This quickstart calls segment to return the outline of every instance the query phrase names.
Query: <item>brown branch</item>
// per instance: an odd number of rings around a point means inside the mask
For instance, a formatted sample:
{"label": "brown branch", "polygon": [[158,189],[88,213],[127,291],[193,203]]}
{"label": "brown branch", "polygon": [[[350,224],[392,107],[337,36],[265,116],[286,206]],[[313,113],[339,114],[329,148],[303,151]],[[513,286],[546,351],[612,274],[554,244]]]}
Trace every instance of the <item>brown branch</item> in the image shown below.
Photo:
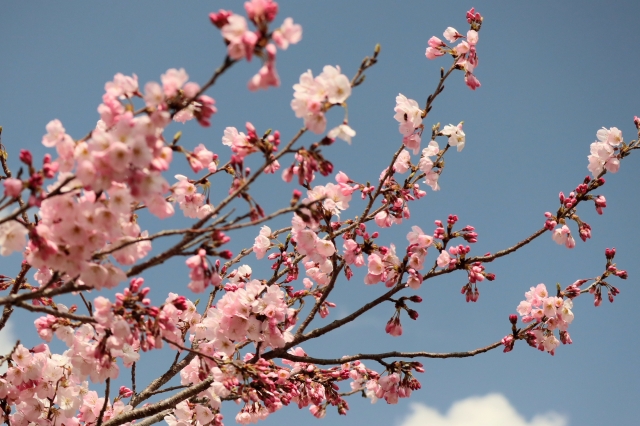
{"label": "brown branch", "polygon": [[0,305],[14,304],[26,300],[30,300],[42,297],[52,297],[57,295],[86,290],[91,290],[92,288],[87,286],[75,284],[76,278],[59,287],[50,289],[45,287],[39,289],[35,291],[21,293],[15,295],[11,295],[0,298]]}
{"label": "brown branch", "polygon": [[[234,59],[232,59],[227,55],[223,63],[220,67],[216,69],[214,73],[211,77],[200,89],[193,97],[188,100],[182,109],[187,107],[207,90],[214,85],[217,79],[228,69],[238,61]],[[176,114],[179,110],[174,112],[171,117]]]}
{"label": "brown branch", "polygon": [[401,352],[397,351],[375,354],[359,354],[332,359],[327,359],[304,356],[306,357],[292,355],[287,353],[280,356],[280,358],[296,362],[312,363],[322,365],[329,365],[338,364],[360,360],[370,360],[381,361],[387,358],[435,358],[439,359],[454,358],[463,358],[470,357],[487,352],[502,345],[501,340],[488,346],[465,352],[435,353],[429,352]]}
{"label": "brown branch", "polygon": [[[10,293],[10,295],[15,295],[19,290],[25,280],[26,274],[32,266],[27,263],[22,263],[20,271],[14,280]],[[5,327],[8,320],[13,312],[12,305],[9,304],[4,306],[2,317],[0,319],[0,331]]]}
{"label": "brown branch", "polygon": [[188,387],[189,386],[183,385],[178,385],[180,386],[175,386],[163,389],[158,390],[151,392],[150,396],[151,395],[155,395],[168,392],[175,390],[184,389]]}
{"label": "brown branch", "polygon": [[309,313],[303,322],[299,327],[295,335],[297,337],[301,336],[304,331],[314,318],[318,311],[321,306],[327,298],[329,294],[334,287],[338,277],[344,266],[346,262],[342,261],[340,266],[334,265],[334,269],[332,275],[331,280],[325,288],[321,296],[314,305]]}
{"label": "brown branch", "polygon": [[103,426],[118,426],[125,423],[155,415],[168,409],[174,408],[177,404],[198,394],[206,389],[212,384],[214,380],[213,376],[209,376],[201,382],[186,389],[170,397],[156,403],[150,404],[143,407],[126,412],[103,423]]}
{"label": "brown branch", "polygon": [[71,320],[77,321],[81,323],[98,323],[95,319],[89,316],[76,315],[68,312],[64,312],[51,308],[45,306],[31,305],[25,302],[16,302],[14,305],[22,308],[31,312],[39,312],[48,314],[52,315],[56,317],[65,318]]}
{"label": "brown branch", "polygon": [[104,402],[99,414],[97,421],[97,426],[102,426],[103,422],[104,415],[106,411],[109,402],[110,384],[111,380],[112,379],[108,378],[106,380],[106,384]]}
{"label": "brown branch", "polygon": [[528,244],[541,235],[547,231],[547,229],[543,227],[528,237],[513,246],[490,255],[486,256],[478,256],[470,258],[465,262],[471,263],[480,261],[486,263],[491,262],[496,259],[507,255],[514,252],[520,248]]}
{"label": "brown branch", "polygon": [[363,306],[349,315],[341,319],[335,320],[331,323],[307,333],[294,339],[283,347],[276,350],[273,350],[264,354],[263,358],[267,360],[283,356],[288,349],[305,341],[321,336],[354,320],[358,317],[374,307],[387,300],[396,293],[407,286],[404,284],[397,284],[393,288],[377,298]]}
{"label": "brown branch", "polygon": [[232,224],[218,228],[221,231],[228,231],[257,225],[263,223],[281,215],[290,212],[299,210],[303,208],[308,208],[315,204],[322,202],[325,198],[316,200],[306,203],[302,203],[298,205],[284,208],[278,210],[270,214],[256,220],[248,222],[238,223]]}
{"label": "brown branch", "polygon": [[168,415],[172,413],[173,409],[167,409],[169,410],[162,411],[158,413],[139,422],[134,423],[137,426],[150,426],[163,420]]}
{"label": "brown branch", "polygon": [[130,404],[135,407],[153,395],[155,391],[168,382],[191,362],[196,355],[193,353],[189,353],[179,362],[173,365],[161,376],[152,381],[142,392],[133,396],[130,401]]}

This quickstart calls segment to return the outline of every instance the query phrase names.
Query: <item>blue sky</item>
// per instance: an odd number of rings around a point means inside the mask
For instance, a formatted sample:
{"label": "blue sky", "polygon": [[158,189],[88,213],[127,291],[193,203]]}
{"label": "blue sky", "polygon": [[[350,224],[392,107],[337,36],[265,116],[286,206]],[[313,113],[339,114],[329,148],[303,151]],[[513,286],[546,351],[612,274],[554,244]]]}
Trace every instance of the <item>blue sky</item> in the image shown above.
{"label": "blue sky", "polygon": [[[383,47],[378,62],[349,100],[349,122],[357,132],[351,147],[339,141],[325,152],[336,167],[359,181],[375,181],[401,140],[392,114],[398,92],[421,103],[436,86],[439,67],[449,67],[448,58],[429,62],[423,55],[430,35],[440,36],[448,25],[466,31],[465,11],[474,5],[485,17],[478,47],[480,62],[476,73],[483,86],[473,93],[464,85],[461,72],[451,78],[424,125],[465,122],[468,146],[460,153],[449,153],[439,193],[432,192],[412,209],[411,223],[432,231],[433,221],[454,213],[478,230],[479,240],[471,253],[481,254],[510,246],[542,226],[545,212],[557,209],[557,193],[571,191],[588,174],[586,157],[599,127],[620,127],[626,142],[636,138],[632,118],[640,113],[636,39],[640,2],[492,2],[486,5],[455,1],[435,2],[407,0],[403,2],[325,0],[321,2],[282,1],[277,24],[289,15],[303,26],[303,41],[278,55],[277,64],[282,86],[265,92],[249,93],[245,84],[260,66],[258,61],[237,64],[210,92],[219,110],[210,129],[175,124],[166,134],[183,129],[183,143],[190,149],[202,142],[224,158],[228,153],[219,141],[226,126],[242,127],[249,120],[259,129],[278,128],[286,141],[302,125],[290,109],[292,86],[307,68],[318,74],[324,65],[340,65],[349,77],[377,42]],[[497,351],[466,360],[428,360],[421,380],[423,389],[394,407],[351,398],[351,411],[345,419],[329,413],[330,424],[400,424],[410,411],[410,403],[422,403],[444,413],[455,401],[500,392],[525,419],[554,410],[571,425],[636,424],[639,415],[640,375],[637,339],[640,265],[636,260],[639,233],[634,214],[640,208],[637,187],[640,160],[635,152],[600,191],[609,203],[601,217],[587,204],[578,213],[593,226],[593,238],[571,250],[556,245],[547,234],[514,255],[487,265],[498,279],[482,285],[479,303],[467,305],[458,290],[467,281],[461,272],[427,282],[417,293],[424,298],[417,323],[407,324],[403,338],[388,337],[382,328],[394,309],[386,305],[324,340],[304,346],[312,355],[333,357],[360,352],[399,350],[453,351],[471,349],[497,341],[509,331],[508,318],[530,286],[543,282],[552,287],[602,273],[605,247],[617,247],[617,265],[629,271],[630,280],[614,282],[622,292],[612,306],[607,302],[595,309],[590,297],[577,298],[571,330],[573,345],[560,347],[554,357],[520,344],[509,355]],[[58,117],[73,137],[82,138],[95,124],[104,86],[117,72],[137,74],[141,82],[155,80],[170,67],[185,68],[193,81],[205,82],[226,53],[218,31],[208,21],[207,14],[222,7],[241,13],[242,2],[192,2],[185,4],[147,1],[102,3],[78,2],[4,3],[0,15],[0,125],[4,126],[3,142],[14,158],[20,148],[30,148],[38,158],[46,152],[40,143],[47,122]],[[358,275],[349,282],[341,282],[331,300],[339,304],[329,319],[346,314],[383,292],[383,287],[367,287]],[[186,292],[187,274],[178,261],[145,276],[159,301],[170,291]],[[284,186],[277,175],[253,187],[257,200],[269,211],[288,198],[292,188]],[[289,407],[263,423],[270,426],[312,421],[307,411]],[[36,344],[31,315],[16,313],[12,332],[29,344]],[[384,241],[405,244],[406,225],[382,232]],[[232,250],[251,245],[257,231],[233,234]],[[3,275],[15,272],[19,256],[0,260]],[[238,408],[234,404],[224,412],[230,425]],[[268,267],[249,259],[256,272]],[[167,222],[172,227],[187,223],[178,218]],[[337,125],[342,117],[335,113],[329,117]],[[150,223],[150,231],[166,224]],[[216,195],[224,197],[224,185]]]}

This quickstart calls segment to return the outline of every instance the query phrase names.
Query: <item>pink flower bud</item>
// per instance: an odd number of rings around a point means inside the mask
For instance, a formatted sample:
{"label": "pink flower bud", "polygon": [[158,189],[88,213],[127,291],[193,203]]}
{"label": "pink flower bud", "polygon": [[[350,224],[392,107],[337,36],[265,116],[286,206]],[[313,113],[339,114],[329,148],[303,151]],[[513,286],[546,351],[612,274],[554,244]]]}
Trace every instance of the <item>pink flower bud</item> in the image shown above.
{"label": "pink flower bud", "polygon": [[21,149],[20,152],[19,157],[20,161],[24,163],[29,166],[33,165],[32,164],[33,159],[32,155],[29,150]]}
{"label": "pink flower bud", "polygon": [[503,338],[501,342],[505,347],[503,351],[505,353],[510,352],[514,347],[514,343],[515,343],[513,335],[508,335]]}
{"label": "pink flower bud", "polygon": [[614,248],[608,249],[610,248],[606,248],[605,251],[605,255],[607,260],[612,260],[614,257],[616,253],[616,249]]}
{"label": "pink flower bud", "polygon": [[209,17],[213,25],[214,25],[218,28],[222,28],[224,25],[228,24],[228,19],[232,14],[232,12],[220,9],[217,14],[213,12],[209,14]]}

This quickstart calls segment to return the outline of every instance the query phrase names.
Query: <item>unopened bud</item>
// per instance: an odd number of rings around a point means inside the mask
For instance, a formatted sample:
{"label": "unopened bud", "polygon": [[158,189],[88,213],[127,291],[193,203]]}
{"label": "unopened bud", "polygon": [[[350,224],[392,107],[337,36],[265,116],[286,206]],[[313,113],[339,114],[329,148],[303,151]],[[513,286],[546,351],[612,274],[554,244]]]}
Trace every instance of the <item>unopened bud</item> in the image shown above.
{"label": "unopened bud", "polygon": [[612,260],[614,257],[616,253],[616,249],[614,248],[608,249],[610,248],[606,248],[605,251],[605,255],[608,260]]}
{"label": "unopened bud", "polygon": [[413,320],[417,320],[417,319],[419,316],[418,312],[414,310],[410,309],[407,310],[409,317]]}
{"label": "unopened bud", "polygon": [[21,149],[20,152],[19,157],[20,161],[24,163],[29,166],[33,165],[32,164],[33,159],[32,155],[29,150]]}

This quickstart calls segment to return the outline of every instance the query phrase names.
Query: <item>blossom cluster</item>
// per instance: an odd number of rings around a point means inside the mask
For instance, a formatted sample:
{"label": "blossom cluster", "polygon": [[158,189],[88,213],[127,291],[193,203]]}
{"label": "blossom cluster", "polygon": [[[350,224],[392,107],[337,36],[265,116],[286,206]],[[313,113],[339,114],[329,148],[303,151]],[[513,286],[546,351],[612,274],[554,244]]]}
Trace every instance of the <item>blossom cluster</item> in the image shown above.
{"label": "blossom cluster", "polygon": [[449,27],[444,31],[443,36],[448,42],[453,43],[460,39],[464,39],[459,44],[454,47],[450,47],[438,37],[432,36],[429,40],[425,55],[430,60],[443,55],[449,54],[456,58],[455,66],[465,71],[464,79],[467,86],[472,90],[474,90],[482,85],[474,74],[475,69],[478,64],[478,59],[476,49],[479,37],[478,33],[484,18],[472,8],[467,14],[467,20],[472,28],[467,32],[466,37],[460,33],[453,27]]}
{"label": "blossom cluster", "polygon": [[[245,59],[250,62],[254,54],[262,55],[262,48],[266,53],[266,58],[262,67],[248,82],[248,88],[252,91],[280,85],[280,80],[275,65],[277,47],[283,50],[287,49],[289,45],[298,43],[302,37],[302,27],[298,24],[294,24],[292,18],[286,18],[281,26],[270,33],[269,24],[276,18],[279,7],[274,0],[252,0],[245,2],[245,10],[249,19],[255,27],[254,31],[249,30],[247,18],[229,11],[223,10],[209,15],[211,22],[220,30],[226,44],[228,57],[233,60]],[[274,44],[268,42],[273,40]]]}
{"label": "blossom cluster", "polygon": [[[208,127],[216,110],[215,101],[202,93],[213,83],[201,87],[182,69],[170,69],[140,91],[137,75],[116,74],[105,86],[98,123],[88,136],[76,142],[57,119],[48,123],[42,144],[57,151],[58,159],[45,156],[38,171],[29,152],[23,149],[19,159],[28,169],[29,178],[3,178],[7,205],[22,204],[22,191],[30,191],[26,207],[40,207],[34,223],[18,212],[0,222],[0,256],[23,251],[23,273],[33,266],[39,287],[0,275],[0,288],[23,290],[15,307],[30,299],[33,310],[47,313],[33,322],[39,337],[49,343],[55,336],[68,347],[62,354],[52,354],[45,343],[30,349],[18,344],[7,358],[8,371],[0,377],[0,419],[15,426],[48,425],[94,426],[135,408],[122,400],[139,395],[123,386],[113,401],[89,390],[89,381],[96,383],[118,378],[121,368],[131,368],[146,351],[168,347],[189,353],[179,374],[182,387],[207,384],[197,395],[176,403],[163,419],[171,426],[222,426],[221,401],[234,400],[242,406],[235,419],[240,424],[253,423],[292,403],[321,419],[330,404],[342,415],[349,409],[338,384],[350,378],[352,391],[361,391],[373,402],[382,399],[393,405],[422,386],[412,374],[425,372],[420,362],[379,362],[387,368],[381,373],[366,368],[361,361],[330,362],[338,365],[326,369],[314,364],[298,343],[315,333],[303,331],[316,314],[325,319],[337,304],[327,299],[341,271],[349,281],[355,268],[363,268],[365,286],[383,282],[390,290],[370,306],[392,301],[395,309],[384,330],[393,337],[401,336],[403,311],[414,321],[420,316],[408,303],[422,303],[420,295],[394,296],[403,289],[419,290],[427,278],[459,270],[467,274],[461,292],[469,303],[479,301],[478,283],[496,278],[484,265],[498,256],[468,256],[479,235],[471,225],[454,230],[459,216],[450,214],[445,223],[437,219],[432,234],[412,225],[405,246],[382,245],[368,220],[383,230],[410,218],[409,203],[427,196],[418,183],[420,179],[437,192],[444,167],[443,157],[451,146],[461,152],[467,143],[463,123],[433,126],[428,145],[420,150],[426,119],[441,84],[422,109],[416,101],[398,93],[393,114],[403,139],[390,167],[383,170],[375,184],[354,182],[344,171],[335,174],[335,183],[312,184],[317,174],[333,175],[333,164],[319,151],[339,138],[349,143],[355,134],[346,119],[310,147],[291,148],[305,130],[320,134],[327,130],[327,110],[343,105],[362,78],[365,62],[351,82],[338,66],[326,66],[316,78],[310,70],[300,76],[291,105],[296,116],[303,119],[305,128],[280,152],[280,131],[260,135],[249,121],[245,132],[226,126],[221,142],[230,149],[230,160],[220,165],[219,156],[201,143],[191,151],[179,144],[180,134],[168,142],[163,133],[172,120],[184,123],[193,119]],[[223,9],[209,17],[220,30],[228,52],[222,71],[241,59],[263,58],[263,67],[247,84],[251,91],[281,84],[275,66],[276,52],[300,41],[303,30],[288,17],[277,30],[268,28],[278,14],[278,4],[272,0],[245,1],[246,18]],[[616,249],[606,249],[606,271],[585,290],[580,287],[589,280],[580,280],[551,297],[543,283],[530,289],[517,309],[527,329],[516,330],[517,315],[509,316],[513,332],[501,341],[508,353],[519,338],[552,355],[560,343],[572,343],[567,329],[574,319],[572,298],[589,291],[598,307],[605,289],[611,302],[620,291],[604,279],[628,276],[612,262]],[[617,171],[627,149],[617,128],[601,129],[591,147],[589,170],[593,174],[567,196],[561,192],[558,213],[546,213],[545,229],[551,231],[553,240],[570,248],[576,245],[567,221],[576,221],[582,241],[591,237],[591,226],[579,218],[575,208],[581,201],[590,200],[601,215],[607,199],[590,193],[605,183],[600,174]],[[228,230],[256,225],[266,214],[247,192],[257,174],[278,172],[281,154],[293,153],[294,163],[281,172],[284,182],[296,180],[307,192],[294,188],[288,213],[292,212],[291,227],[275,231],[263,224],[252,245],[235,256],[221,247],[229,242]],[[211,289],[209,302],[198,312],[197,303],[171,292],[160,306],[154,306],[139,271],[175,256],[184,256],[189,273],[187,287],[196,294]],[[430,59],[449,53],[455,59],[452,68],[464,71],[466,84],[474,90],[481,85],[474,74],[478,61],[476,46],[483,17],[472,8],[466,15],[471,28],[464,36],[450,26],[443,35],[455,48],[432,36],[425,55]],[[199,219],[196,226],[166,233],[183,235],[182,243],[144,263],[138,263],[152,251],[151,241],[160,235],[150,235],[139,226],[137,210],[146,209],[161,220],[173,215],[176,202],[187,218]],[[79,316],[77,307],[54,303],[54,292],[114,289],[129,276],[137,276],[112,300],[101,294],[85,304],[91,315]],[[210,201],[210,177],[222,170],[233,176],[227,199],[215,208]],[[258,260],[270,260],[273,277],[257,280],[248,264],[229,270],[252,250]],[[184,155],[193,173],[209,173],[199,178],[178,174],[172,186],[165,179],[175,153]],[[205,224],[235,197],[249,203],[249,213],[234,219],[226,215],[210,226]],[[343,219],[358,191],[367,206],[360,217]],[[262,152],[265,163],[254,176],[245,164],[247,156]],[[298,321],[307,300],[315,303],[307,320]],[[438,252],[430,271],[423,273],[429,250]],[[447,137],[446,146],[441,150],[437,137]],[[58,179],[45,189],[44,179]],[[145,104],[135,112],[133,101]],[[122,265],[137,265],[125,273]],[[396,175],[409,174],[403,183]]]}
{"label": "blossom cluster", "polygon": [[[326,65],[321,74],[315,77],[310,70],[300,76],[299,83],[294,85],[294,98],[290,104],[297,118],[303,118],[305,127],[316,134],[324,133],[327,122],[325,113],[330,106],[344,103],[351,94],[351,84],[348,78],[341,72],[340,68]],[[335,136],[340,135],[348,142],[355,133],[349,128],[342,127],[335,132]]]}
{"label": "blossom cluster", "polygon": [[590,154],[588,157],[589,163],[588,168],[594,178],[598,178],[605,169],[609,172],[615,173],[619,170],[620,164],[620,158],[618,154],[618,148],[623,142],[622,132],[615,127],[609,129],[603,128],[597,131],[597,137],[598,141],[592,143],[590,149]]}
{"label": "blossom cluster", "polygon": [[10,410],[0,410],[0,420],[18,426],[36,424],[94,425],[103,410],[102,419],[106,421],[132,409],[130,405],[125,404],[119,396],[110,401],[98,396],[97,392],[88,389],[88,384],[78,369],[73,367],[74,361],[71,351],[61,355],[52,353],[47,344],[41,344],[30,350],[19,343],[11,355],[7,371],[0,380],[0,397]]}

